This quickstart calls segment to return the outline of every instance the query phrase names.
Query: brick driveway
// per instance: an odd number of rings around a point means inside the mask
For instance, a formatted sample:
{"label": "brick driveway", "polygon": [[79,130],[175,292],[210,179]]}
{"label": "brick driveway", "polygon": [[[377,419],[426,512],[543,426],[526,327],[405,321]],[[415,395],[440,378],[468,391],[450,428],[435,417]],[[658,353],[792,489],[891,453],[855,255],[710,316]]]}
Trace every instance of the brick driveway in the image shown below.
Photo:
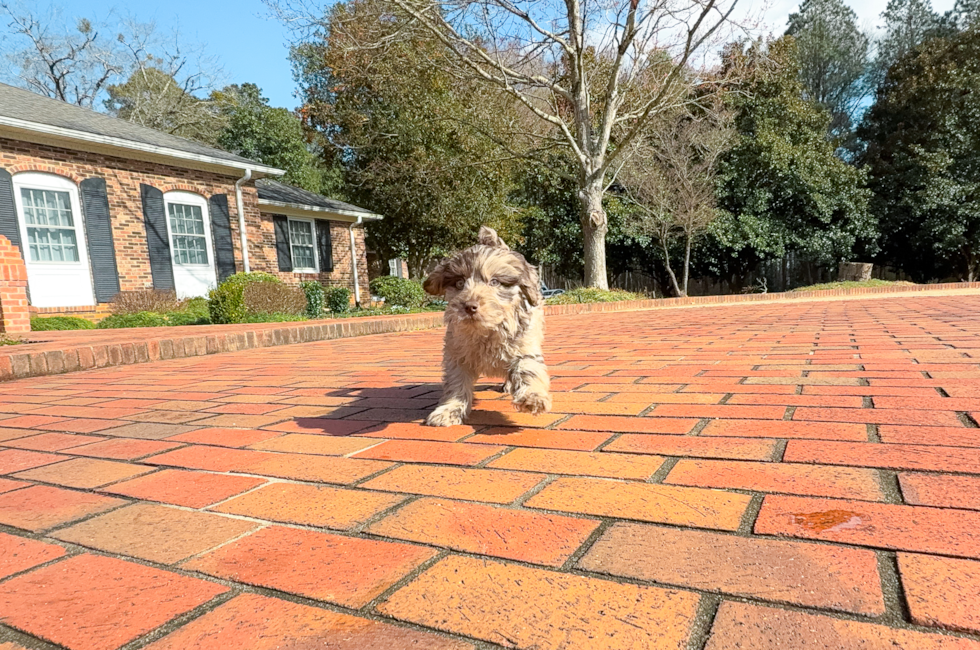
{"label": "brick driveway", "polygon": [[468,426],[434,430],[417,424],[437,397],[441,331],[331,341],[0,383],[0,650],[51,647],[38,639],[74,649],[241,650],[530,648],[534,649],[980,649],[980,295],[753,305],[551,318],[546,353],[554,376],[555,413],[541,416],[519,415],[487,384]]}

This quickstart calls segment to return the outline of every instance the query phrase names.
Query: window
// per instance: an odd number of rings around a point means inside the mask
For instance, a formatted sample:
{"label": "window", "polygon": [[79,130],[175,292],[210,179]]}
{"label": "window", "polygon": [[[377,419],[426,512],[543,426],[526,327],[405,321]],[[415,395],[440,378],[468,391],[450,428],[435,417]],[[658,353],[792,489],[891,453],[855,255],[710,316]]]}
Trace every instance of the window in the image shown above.
{"label": "window", "polygon": [[171,233],[174,263],[180,265],[208,265],[207,243],[203,212],[201,206],[197,205],[174,203],[168,203],[167,207]]}
{"label": "window", "polygon": [[69,262],[76,263],[80,261],[75,224],[69,192],[23,187],[20,190],[30,261],[35,262]]}
{"label": "window", "polygon": [[305,272],[317,272],[317,267],[315,229],[312,221],[290,219],[288,220],[291,257],[294,271]]}

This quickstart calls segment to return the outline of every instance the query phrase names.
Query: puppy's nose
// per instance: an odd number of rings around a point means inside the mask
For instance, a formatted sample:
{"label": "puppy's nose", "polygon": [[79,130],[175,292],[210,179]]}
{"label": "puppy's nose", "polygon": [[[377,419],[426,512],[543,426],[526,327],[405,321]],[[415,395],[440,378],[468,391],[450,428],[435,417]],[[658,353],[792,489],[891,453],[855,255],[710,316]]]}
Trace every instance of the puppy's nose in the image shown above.
{"label": "puppy's nose", "polygon": [[478,310],[478,303],[470,301],[463,304],[466,312],[471,315],[475,314]]}

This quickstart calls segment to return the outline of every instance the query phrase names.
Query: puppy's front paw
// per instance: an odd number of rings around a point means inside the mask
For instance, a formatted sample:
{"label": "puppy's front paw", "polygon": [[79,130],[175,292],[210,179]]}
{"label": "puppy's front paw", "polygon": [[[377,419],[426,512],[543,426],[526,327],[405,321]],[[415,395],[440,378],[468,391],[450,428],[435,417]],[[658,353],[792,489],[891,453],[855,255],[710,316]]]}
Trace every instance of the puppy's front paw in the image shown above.
{"label": "puppy's front paw", "polygon": [[436,427],[448,427],[463,424],[464,412],[462,408],[454,405],[444,405],[435,409],[426,419],[426,425]]}
{"label": "puppy's front paw", "polygon": [[529,392],[514,400],[515,407],[521,412],[535,414],[545,413],[551,409],[552,401],[550,394],[544,393],[531,393]]}

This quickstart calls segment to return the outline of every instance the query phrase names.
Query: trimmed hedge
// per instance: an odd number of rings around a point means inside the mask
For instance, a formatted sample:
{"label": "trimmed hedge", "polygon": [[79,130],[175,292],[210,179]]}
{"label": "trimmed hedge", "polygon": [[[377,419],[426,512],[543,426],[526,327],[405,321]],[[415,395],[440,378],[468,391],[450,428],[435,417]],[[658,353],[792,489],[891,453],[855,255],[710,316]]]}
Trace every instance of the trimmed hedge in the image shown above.
{"label": "trimmed hedge", "polygon": [[30,321],[31,331],[56,331],[90,329],[94,329],[95,325],[93,322],[83,318],[66,316],[52,316],[50,317],[32,317]]}
{"label": "trimmed hedge", "polygon": [[393,307],[397,306],[411,309],[421,307],[426,301],[426,294],[420,283],[409,279],[386,276],[373,279],[370,283],[370,289],[372,294],[385,299],[385,307]]}
{"label": "trimmed hedge", "polygon": [[242,273],[233,274],[210,292],[208,305],[211,322],[215,324],[245,323],[247,312],[244,296],[244,290],[248,284],[258,282],[281,283],[280,279],[271,274],[262,272]]}

